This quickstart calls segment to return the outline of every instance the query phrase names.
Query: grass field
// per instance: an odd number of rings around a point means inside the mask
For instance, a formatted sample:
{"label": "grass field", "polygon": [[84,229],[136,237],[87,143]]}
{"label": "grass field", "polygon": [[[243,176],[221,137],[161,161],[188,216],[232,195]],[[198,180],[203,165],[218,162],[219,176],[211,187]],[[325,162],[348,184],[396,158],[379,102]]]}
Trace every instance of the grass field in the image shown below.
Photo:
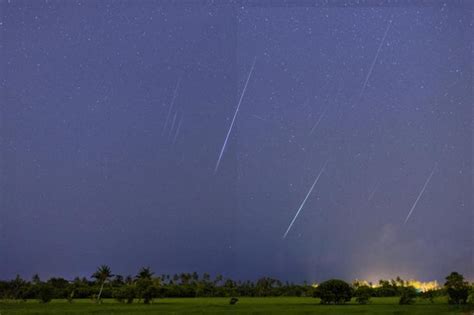
{"label": "grass field", "polygon": [[9,301],[0,301],[0,315],[19,314],[210,314],[347,314],[391,314],[395,315],[412,314],[440,315],[445,314],[474,314],[474,306],[457,307],[448,305],[444,299],[436,300],[434,304],[419,299],[415,305],[398,305],[398,298],[373,298],[369,305],[358,305],[353,302],[345,305],[337,306],[320,305],[319,300],[312,298],[280,297],[276,298],[240,298],[236,305],[229,305],[229,298],[191,298],[159,299],[150,305],[146,305],[135,303],[130,305],[117,303],[113,300],[106,300],[100,305],[96,304],[89,300],[77,300],[72,303],[68,303],[63,300],[55,300],[48,304],[41,304],[35,300],[25,302]]}

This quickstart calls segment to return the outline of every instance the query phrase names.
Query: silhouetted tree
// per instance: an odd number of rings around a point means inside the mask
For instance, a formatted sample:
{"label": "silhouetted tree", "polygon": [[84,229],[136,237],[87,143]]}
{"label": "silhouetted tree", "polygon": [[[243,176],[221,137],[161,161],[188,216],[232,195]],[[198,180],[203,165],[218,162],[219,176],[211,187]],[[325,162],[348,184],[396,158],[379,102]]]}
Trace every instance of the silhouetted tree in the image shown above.
{"label": "silhouetted tree", "polygon": [[321,299],[321,304],[343,304],[351,300],[353,293],[353,291],[349,284],[341,280],[337,279],[333,279],[324,282],[319,285],[315,291],[315,295]]}
{"label": "silhouetted tree", "polygon": [[136,293],[138,298],[142,299],[145,304],[149,304],[153,299],[157,297],[158,293],[159,279],[153,279],[153,273],[149,267],[142,267],[139,271],[136,277],[137,281],[136,282]]}
{"label": "silhouetted tree", "polygon": [[119,288],[114,291],[114,297],[118,302],[122,303],[126,302],[127,304],[131,304],[135,298],[136,296],[136,291],[134,285],[130,284],[125,284]]}
{"label": "silhouetted tree", "polygon": [[136,277],[136,279],[140,280],[140,279],[144,280],[143,279],[151,280],[153,276],[154,273],[152,272],[150,267],[142,267],[139,271]]}
{"label": "silhouetted tree", "polygon": [[53,299],[54,295],[54,289],[51,284],[47,283],[41,283],[40,285],[39,283],[38,298],[41,303],[48,303]]}
{"label": "silhouetted tree", "polygon": [[112,275],[110,267],[106,265],[101,265],[92,276],[93,278],[97,279],[98,282],[101,283],[100,289],[97,297],[97,301],[101,302],[101,296],[104,286],[105,282],[109,280],[113,275]]}
{"label": "silhouetted tree", "polygon": [[412,286],[408,286],[400,288],[401,292],[400,298],[399,300],[399,304],[404,305],[413,304],[415,299],[417,295],[416,289]]}
{"label": "silhouetted tree", "polygon": [[448,295],[448,303],[453,304],[466,304],[469,294],[469,286],[468,282],[464,281],[464,276],[456,272],[452,272],[451,274],[446,277],[446,281],[444,285]]}
{"label": "silhouetted tree", "polygon": [[37,285],[41,283],[41,280],[38,274],[34,274],[32,278],[32,283],[35,285]]}
{"label": "silhouetted tree", "polygon": [[368,304],[370,299],[372,296],[374,290],[371,287],[364,285],[356,287],[358,288],[354,290],[354,295],[358,304]]}

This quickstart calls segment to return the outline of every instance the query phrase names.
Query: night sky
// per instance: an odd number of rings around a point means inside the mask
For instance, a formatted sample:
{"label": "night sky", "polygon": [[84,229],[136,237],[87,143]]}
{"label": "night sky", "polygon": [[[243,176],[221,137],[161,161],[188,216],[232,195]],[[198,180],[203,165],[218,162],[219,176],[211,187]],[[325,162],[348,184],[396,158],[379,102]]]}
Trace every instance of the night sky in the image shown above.
{"label": "night sky", "polygon": [[[113,273],[135,274],[139,267],[150,266],[155,273],[206,272],[244,280],[267,276],[294,281],[321,281],[331,277],[372,280],[393,277],[441,280],[454,269],[473,280],[473,162],[472,2],[468,1],[391,1],[392,5],[374,5],[383,1],[340,1],[332,3],[307,1],[32,1],[0,0],[0,197],[0,279],[16,276],[90,276],[99,264],[110,264]],[[306,201],[285,238],[284,233],[307,195]],[[307,194],[321,172],[312,192]]]}

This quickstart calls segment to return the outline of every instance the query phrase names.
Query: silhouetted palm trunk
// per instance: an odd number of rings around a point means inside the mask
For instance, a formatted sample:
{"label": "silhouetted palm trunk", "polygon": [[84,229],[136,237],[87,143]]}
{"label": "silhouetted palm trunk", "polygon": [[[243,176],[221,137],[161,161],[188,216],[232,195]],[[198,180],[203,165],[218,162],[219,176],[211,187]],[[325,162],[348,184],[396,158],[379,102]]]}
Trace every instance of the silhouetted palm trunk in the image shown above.
{"label": "silhouetted palm trunk", "polygon": [[104,280],[101,285],[101,286],[98,296],[98,302],[100,302],[101,297],[101,293],[102,293],[105,282]]}

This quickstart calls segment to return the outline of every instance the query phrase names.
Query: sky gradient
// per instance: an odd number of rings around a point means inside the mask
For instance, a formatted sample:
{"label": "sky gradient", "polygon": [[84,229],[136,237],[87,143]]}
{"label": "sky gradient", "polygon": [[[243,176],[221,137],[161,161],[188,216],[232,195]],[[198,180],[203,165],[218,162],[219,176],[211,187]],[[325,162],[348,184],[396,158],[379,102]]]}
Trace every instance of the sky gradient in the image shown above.
{"label": "sky gradient", "polygon": [[[295,281],[321,281],[332,277],[370,280],[393,277],[441,280],[454,269],[473,281],[473,162],[472,1],[411,2],[394,5],[357,5],[341,1],[337,5],[302,1],[195,1],[0,1],[0,151],[0,279],[39,273],[42,277],[90,275],[99,264],[110,264],[113,273],[134,274],[140,266],[150,266],[156,274],[198,271],[241,279],[269,276]],[[306,196],[306,201],[285,238],[284,234]],[[327,163],[311,194],[307,194],[324,164]]]}

